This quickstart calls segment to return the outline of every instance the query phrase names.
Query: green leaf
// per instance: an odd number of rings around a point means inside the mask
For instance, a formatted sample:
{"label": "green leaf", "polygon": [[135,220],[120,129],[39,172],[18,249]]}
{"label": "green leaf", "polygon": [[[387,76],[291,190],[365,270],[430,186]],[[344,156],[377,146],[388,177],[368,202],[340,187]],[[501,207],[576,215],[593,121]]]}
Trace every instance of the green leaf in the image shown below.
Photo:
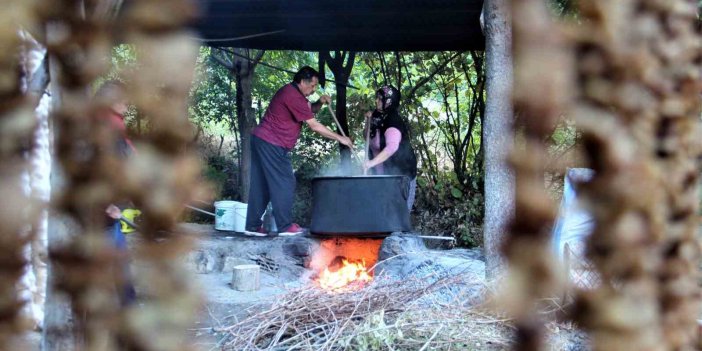
{"label": "green leaf", "polygon": [[462,198],[463,194],[458,188],[454,187],[452,187],[451,190],[451,195],[455,198],[459,199]]}

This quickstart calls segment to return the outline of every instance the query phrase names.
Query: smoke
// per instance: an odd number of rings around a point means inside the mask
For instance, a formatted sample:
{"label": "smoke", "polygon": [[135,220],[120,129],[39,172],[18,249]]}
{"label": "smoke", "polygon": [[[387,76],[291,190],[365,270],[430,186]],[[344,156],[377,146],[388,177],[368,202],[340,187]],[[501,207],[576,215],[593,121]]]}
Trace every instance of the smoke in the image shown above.
{"label": "smoke", "polygon": [[332,163],[322,167],[319,171],[316,176],[321,177],[332,177],[336,176],[339,177],[358,176],[362,176],[363,174],[362,166],[355,160],[349,161],[336,161]]}

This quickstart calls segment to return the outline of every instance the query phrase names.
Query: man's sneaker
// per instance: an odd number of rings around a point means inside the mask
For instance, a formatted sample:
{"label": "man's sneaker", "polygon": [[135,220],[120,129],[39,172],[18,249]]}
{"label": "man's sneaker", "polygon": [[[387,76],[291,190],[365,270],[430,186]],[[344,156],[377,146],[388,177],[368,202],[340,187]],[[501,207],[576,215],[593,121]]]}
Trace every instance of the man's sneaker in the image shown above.
{"label": "man's sneaker", "polygon": [[278,233],[279,236],[291,236],[300,235],[304,233],[305,229],[301,227],[297,224],[293,223],[284,231]]}
{"label": "man's sneaker", "polygon": [[263,226],[262,226],[255,230],[248,230],[248,229],[243,232],[244,235],[251,236],[264,237],[268,235],[267,231],[265,230]]}

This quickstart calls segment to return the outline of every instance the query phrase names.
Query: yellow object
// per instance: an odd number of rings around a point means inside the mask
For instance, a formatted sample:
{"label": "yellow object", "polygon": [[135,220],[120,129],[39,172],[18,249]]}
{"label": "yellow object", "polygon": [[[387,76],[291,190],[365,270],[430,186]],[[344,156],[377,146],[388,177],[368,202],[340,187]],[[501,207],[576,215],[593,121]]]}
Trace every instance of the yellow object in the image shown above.
{"label": "yellow object", "polygon": [[[137,209],[126,209],[122,211],[122,216],[128,220],[133,223],[135,222],[135,218],[141,215],[141,211]],[[131,233],[135,231],[135,229],[133,228],[124,221],[120,221],[122,233],[126,234]]]}

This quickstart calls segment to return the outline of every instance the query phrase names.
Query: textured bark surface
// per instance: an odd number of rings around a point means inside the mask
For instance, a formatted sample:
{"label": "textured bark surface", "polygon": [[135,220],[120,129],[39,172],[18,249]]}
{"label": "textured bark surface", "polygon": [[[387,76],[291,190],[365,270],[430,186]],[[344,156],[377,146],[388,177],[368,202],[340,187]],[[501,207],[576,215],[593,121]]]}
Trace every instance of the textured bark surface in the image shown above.
{"label": "textured bark surface", "polygon": [[239,173],[240,179],[242,202],[247,203],[249,194],[250,182],[249,183],[250,173],[251,147],[250,145],[251,133],[256,124],[255,115],[252,108],[252,82],[253,74],[236,74],[235,78],[236,82],[236,99],[237,121],[241,144],[241,168]]}
{"label": "textured bark surface", "polygon": [[[345,135],[349,135],[346,101],[347,101],[347,84],[352,71],[356,53],[352,51],[350,52],[342,52],[336,51],[333,57],[327,52],[320,52],[320,60],[327,63],[332,72],[334,77],[336,90],[335,114],[341,127]],[[341,169],[350,170],[351,153],[348,147],[340,145],[341,165]],[[337,128],[337,132],[342,135],[342,131]]]}
{"label": "textured bark surface", "polygon": [[513,120],[513,112],[511,100],[512,80],[511,31],[509,12],[507,0],[487,0],[485,4],[486,64],[486,92],[487,96],[483,137],[485,145],[485,198],[484,243],[487,261],[487,277],[497,276],[504,263],[500,253],[500,248],[508,222],[514,213],[514,175],[506,163],[506,157],[513,144],[512,124]]}

